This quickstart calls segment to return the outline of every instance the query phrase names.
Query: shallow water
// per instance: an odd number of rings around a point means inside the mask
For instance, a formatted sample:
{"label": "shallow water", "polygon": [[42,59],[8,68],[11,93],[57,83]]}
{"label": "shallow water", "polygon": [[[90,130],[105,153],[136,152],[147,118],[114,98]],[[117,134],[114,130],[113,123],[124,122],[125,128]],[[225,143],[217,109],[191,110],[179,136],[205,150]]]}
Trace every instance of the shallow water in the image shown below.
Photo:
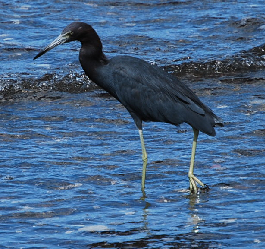
{"label": "shallow water", "polygon": [[[265,184],[264,114],[265,110],[263,53],[264,21],[264,1],[170,1],[129,1],[66,1],[34,2],[10,1],[6,3],[1,2],[0,29],[0,53],[2,70],[0,76],[1,97],[0,122],[1,155],[0,164],[0,216],[0,248],[265,248],[264,190]],[[140,143],[137,130],[127,111],[115,100],[84,77],[77,58],[79,44],[68,44],[48,53],[36,61],[31,61],[37,52],[57,36],[65,26],[73,20],[87,21],[93,25],[102,39],[108,57],[118,54],[130,54],[158,64],[177,75],[195,91],[224,121],[226,127],[217,129],[217,136],[213,138],[201,133],[199,137],[195,173],[202,181],[210,186],[210,190],[191,195],[188,191],[188,172],[192,139],[192,129],[185,124],[178,127],[157,123],[144,123],[144,133],[148,157],[148,162],[145,197],[140,189],[142,164]]]}

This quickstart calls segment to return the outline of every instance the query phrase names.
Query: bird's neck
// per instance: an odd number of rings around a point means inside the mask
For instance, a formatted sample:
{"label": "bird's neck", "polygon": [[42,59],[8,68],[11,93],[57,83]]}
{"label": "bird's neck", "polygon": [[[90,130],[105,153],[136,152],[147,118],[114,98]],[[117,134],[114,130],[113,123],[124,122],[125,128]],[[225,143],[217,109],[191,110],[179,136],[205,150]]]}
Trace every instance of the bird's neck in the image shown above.
{"label": "bird's neck", "polygon": [[82,44],[79,55],[79,59],[82,67],[85,72],[85,73],[91,80],[95,82],[96,79],[97,69],[107,64],[109,62],[108,61],[105,55],[102,50],[102,47],[98,46],[98,47],[90,45],[91,44]]}

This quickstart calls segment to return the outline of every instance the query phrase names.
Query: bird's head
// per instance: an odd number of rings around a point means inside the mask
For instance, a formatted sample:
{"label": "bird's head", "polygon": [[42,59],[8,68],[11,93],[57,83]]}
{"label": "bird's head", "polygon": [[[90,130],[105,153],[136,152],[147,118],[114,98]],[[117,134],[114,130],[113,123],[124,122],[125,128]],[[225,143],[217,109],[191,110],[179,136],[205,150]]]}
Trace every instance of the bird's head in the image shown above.
{"label": "bird's head", "polygon": [[82,43],[84,43],[90,40],[97,38],[99,39],[96,32],[95,31],[91,26],[83,22],[73,22],[66,27],[59,36],[34,57],[34,60],[41,56],[50,50],[59,45],[65,43],[73,41],[80,41]]}

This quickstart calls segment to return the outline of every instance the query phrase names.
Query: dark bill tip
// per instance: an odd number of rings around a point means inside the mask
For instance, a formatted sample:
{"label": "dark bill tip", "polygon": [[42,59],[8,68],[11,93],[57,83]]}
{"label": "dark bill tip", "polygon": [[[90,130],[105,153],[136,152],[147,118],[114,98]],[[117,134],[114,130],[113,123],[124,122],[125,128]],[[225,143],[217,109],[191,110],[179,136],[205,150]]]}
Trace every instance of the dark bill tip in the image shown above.
{"label": "dark bill tip", "polygon": [[47,52],[47,51],[42,50],[42,51],[37,54],[33,59],[34,60],[38,58]]}

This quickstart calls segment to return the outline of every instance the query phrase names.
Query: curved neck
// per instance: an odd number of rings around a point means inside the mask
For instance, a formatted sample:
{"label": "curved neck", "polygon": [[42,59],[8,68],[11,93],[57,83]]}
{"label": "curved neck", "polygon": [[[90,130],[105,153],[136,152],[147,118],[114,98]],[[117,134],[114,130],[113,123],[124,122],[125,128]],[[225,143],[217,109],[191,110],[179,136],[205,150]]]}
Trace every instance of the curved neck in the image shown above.
{"label": "curved neck", "polygon": [[95,81],[96,71],[97,68],[105,65],[109,62],[108,61],[105,55],[102,50],[102,47],[101,42],[97,44],[84,43],[80,43],[82,44],[79,54],[79,60],[82,67],[88,77],[93,81]]}

